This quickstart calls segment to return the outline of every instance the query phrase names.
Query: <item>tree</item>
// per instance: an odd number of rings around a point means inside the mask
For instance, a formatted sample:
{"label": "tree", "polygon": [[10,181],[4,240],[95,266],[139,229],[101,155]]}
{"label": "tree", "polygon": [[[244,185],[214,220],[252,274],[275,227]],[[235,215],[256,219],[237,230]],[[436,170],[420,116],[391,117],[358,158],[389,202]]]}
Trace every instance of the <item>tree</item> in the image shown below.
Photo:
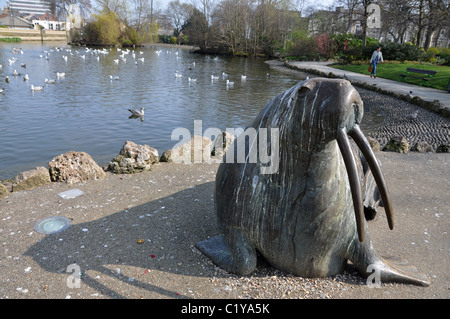
{"label": "tree", "polygon": [[183,26],[186,22],[192,15],[195,7],[191,4],[187,3],[182,3],[178,0],[170,1],[165,11],[166,16],[170,18],[175,29],[173,35],[178,36]]}
{"label": "tree", "polygon": [[107,12],[103,12],[99,14],[94,14],[91,22],[87,23],[84,28],[85,40],[88,44],[98,44],[109,45],[118,44],[118,41],[121,34],[120,27],[120,21],[117,15],[113,12],[105,13]]}
{"label": "tree", "polygon": [[215,0],[191,0],[194,6],[202,13],[206,23],[209,27],[210,20],[211,18],[211,14],[214,9],[215,4]]}
{"label": "tree", "polygon": [[427,22],[426,34],[425,35],[424,49],[427,50],[431,45],[432,37],[434,36],[439,37],[439,34],[443,26],[449,26],[450,12],[450,2],[445,0],[425,0],[427,10],[425,14]]}
{"label": "tree", "polygon": [[367,41],[368,18],[370,14],[368,10],[370,4],[377,3],[373,0],[340,0],[339,2],[347,7],[348,13],[347,17],[349,27],[355,20],[360,21],[362,29],[362,38],[364,46],[366,45]]}
{"label": "tree", "polygon": [[126,14],[127,8],[127,4],[126,0],[96,0],[100,12],[104,12],[108,13],[112,12],[118,15],[118,17],[124,18]]}
{"label": "tree", "polygon": [[240,50],[246,50],[246,35],[248,15],[250,8],[247,0],[224,0],[218,4],[214,14],[215,20],[220,24],[226,42],[234,55]]}
{"label": "tree", "polygon": [[205,16],[202,12],[195,8],[191,16],[182,27],[182,32],[189,37],[189,41],[193,44],[198,45],[202,50],[206,50],[208,47],[209,27]]}
{"label": "tree", "polygon": [[70,12],[71,7],[75,5],[79,7],[81,16],[86,17],[90,10],[92,6],[90,0],[50,0],[51,9],[52,9],[54,15],[60,18],[64,18],[64,19],[70,14],[69,10]]}
{"label": "tree", "polygon": [[413,21],[413,12],[414,8],[411,5],[411,0],[401,0],[395,1],[385,0],[381,2],[382,10],[382,33],[387,34],[393,37],[395,43],[403,43],[408,40],[407,37],[407,32],[411,25]]}
{"label": "tree", "polygon": [[143,26],[149,18],[150,16],[150,5],[148,0],[132,0],[130,1],[131,9],[131,15],[130,24],[135,28],[138,33],[142,31]]}

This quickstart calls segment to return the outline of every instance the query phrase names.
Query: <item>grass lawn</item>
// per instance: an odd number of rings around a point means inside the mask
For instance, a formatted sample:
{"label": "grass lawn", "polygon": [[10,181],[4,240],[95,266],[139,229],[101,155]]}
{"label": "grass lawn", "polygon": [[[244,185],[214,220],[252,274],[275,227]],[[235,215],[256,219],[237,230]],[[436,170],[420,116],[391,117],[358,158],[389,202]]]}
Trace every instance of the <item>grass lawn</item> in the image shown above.
{"label": "grass lawn", "polygon": [[[434,71],[438,71],[429,82],[429,87],[446,91],[450,78],[450,67],[416,63],[388,63],[380,63],[377,67],[377,77],[384,78],[396,81],[405,82],[404,78],[399,75],[405,73],[407,68],[424,69]],[[329,65],[332,67],[342,70],[365,74],[369,75],[368,69],[369,63],[361,65],[352,64],[344,65],[339,64]],[[422,82],[420,79],[408,78],[408,83],[418,85]],[[420,73],[415,75],[420,76]],[[427,84],[422,85],[426,86]]]}

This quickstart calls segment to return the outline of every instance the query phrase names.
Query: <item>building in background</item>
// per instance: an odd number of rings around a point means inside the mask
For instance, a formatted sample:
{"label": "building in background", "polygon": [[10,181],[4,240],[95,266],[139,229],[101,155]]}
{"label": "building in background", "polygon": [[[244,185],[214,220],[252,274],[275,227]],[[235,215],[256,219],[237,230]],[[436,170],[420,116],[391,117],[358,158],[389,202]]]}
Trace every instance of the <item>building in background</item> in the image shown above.
{"label": "building in background", "polygon": [[38,25],[42,27],[43,29],[47,30],[51,30],[60,31],[65,30],[65,22],[62,22],[55,18],[55,17],[48,13],[45,14],[36,17],[35,15],[33,19],[32,18],[32,22],[35,27]]}
{"label": "building in background", "polygon": [[9,10],[20,15],[42,15],[51,12],[51,6],[50,1],[46,0],[11,0],[7,2]]}
{"label": "building in background", "polygon": [[20,17],[11,15],[7,12],[3,12],[1,13],[0,14],[0,25],[5,26],[10,28],[21,29],[31,29],[34,27],[33,25],[30,21]]}

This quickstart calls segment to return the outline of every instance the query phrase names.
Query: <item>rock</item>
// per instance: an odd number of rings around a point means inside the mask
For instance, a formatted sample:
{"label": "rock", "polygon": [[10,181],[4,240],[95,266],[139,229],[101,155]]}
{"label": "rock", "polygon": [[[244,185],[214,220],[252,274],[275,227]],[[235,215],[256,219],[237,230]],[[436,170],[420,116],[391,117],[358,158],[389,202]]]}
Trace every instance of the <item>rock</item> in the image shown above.
{"label": "rock", "polygon": [[165,151],[164,151],[159,161],[162,162],[172,162],[172,150],[170,149]]}
{"label": "rock", "polygon": [[65,182],[70,184],[87,180],[103,178],[106,174],[102,168],[94,161],[90,155],[84,152],[77,152],[71,151],[53,158],[48,164],[51,180],[55,182]]}
{"label": "rock", "polygon": [[148,145],[139,145],[131,141],[126,141],[119,153],[119,155],[112,160],[109,164],[108,169],[114,173],[121,174],[129,174],[141,172],[150,170],[154,164],[159,162],[159,155],[157,150],[153,148]]}
{"label": "rock", "polygon": [[439,145],[436,150],[437,153],[449,153],[450,151],[450,146],[448,145],[441,144],[443,145]]}
{"label": "rock", "polygon": [[183,144],[170,150],[166,150],[162,155],[160,161],[163,162],[188,163],[199,163],[203,162],[208,163],[211,161],[211,148],[212,142],[209,138],[201,136],[193,136],[190,141]]}
{"label": "rock", "polygon": [[370,137],[367,137],[367,139],[371,147],[374,152],[379,151],[380,151],[380,145],[378,141],[374,138]]}
{"label": "rock", "polygon": [[51,180],[49,170],[46,168],[41,166],[34,169],[20,173],[15,177],[12,189],[14,192],[29,189],[36,187],[45,185],[51,183]]}
{"label": "rock", "polygon": [[404,137],[400,136],[393,136],[383,149],[383,151],[390,151],[394,152],[405,153],[409,152],[410,148],[410,147],[408,143]]}
{"label": "rock", "polygon": [[6,186],[4,186],[1,182],[0,185],[0,199],[5,197],[8,196],[9,192],[9,191]]}
{"label": "rock", "polygon": [[416,151],[421,153],[432,152],[433,152],[433,147],[428,143],[424,141],[419,141],[421,142],[417,142],[411,149],[412,151]]}
{"label": "rock", "polygon": [[224,131],[223,133],[222,131],[222,136],[218,136],[214,141],[213,148],[211,155],[214,159],[221,159],[225,154],[228,148],[233,142],[236,138],[234,135],[228,132]]}

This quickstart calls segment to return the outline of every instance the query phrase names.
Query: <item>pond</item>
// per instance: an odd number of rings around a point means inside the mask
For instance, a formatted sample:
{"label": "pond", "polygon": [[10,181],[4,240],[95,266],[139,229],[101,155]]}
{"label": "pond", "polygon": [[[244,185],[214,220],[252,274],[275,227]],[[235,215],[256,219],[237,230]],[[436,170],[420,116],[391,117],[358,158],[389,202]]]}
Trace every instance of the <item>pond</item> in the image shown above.
{"label": "pond", "polygon": [[[245,58],[199,55],[182,48],[151,46],[133,49],[72,47],[63,43],[0,43],[0,87],[5,89],[0,96],[0,179],[12,178],[20,172],[45,165],[55,156],[71,151],[83,151],[89,153],[99,165],[107,164],[119,152],[125,141],[129,140],[139,144],[147,144],[157,149],[161,155],[163,151],[171,148],[180,141],[171,139],[172,131],[177,128],[186,128],[193,132],[195,120],[201,120],[203,130],[213,127],[221,129],[246,127],[271,98],[297,83],[299,79],[272,69],[261,60]],[[145,107],[145,118],[130,118],[129,109],[139,109]],[[39,91],[32,91],[31,85],[44,87]],[[226,79],[235,83],[233,87],[227,87]],[[365,123],[372,123],[369,113],[365,118]],[[212,81],[211,75],[218,76],[217,80]],[[10,82],[4,81],[8,75]],[[246,76],[245,82],[240,78]]]}

